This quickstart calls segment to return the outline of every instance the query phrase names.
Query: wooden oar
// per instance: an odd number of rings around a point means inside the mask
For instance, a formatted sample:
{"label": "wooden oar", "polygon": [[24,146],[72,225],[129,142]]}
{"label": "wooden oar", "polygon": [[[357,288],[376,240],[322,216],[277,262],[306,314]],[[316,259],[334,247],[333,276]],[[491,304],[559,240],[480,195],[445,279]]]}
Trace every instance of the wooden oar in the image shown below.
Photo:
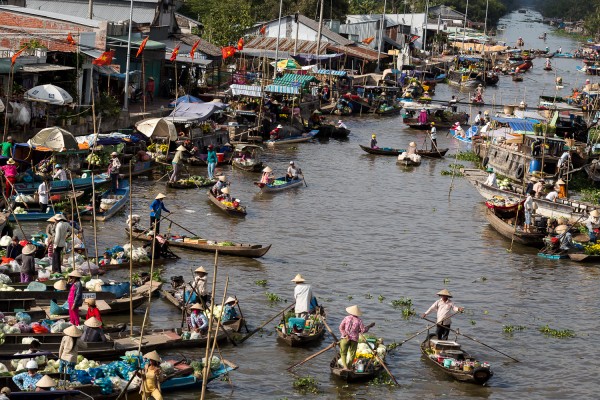
{"label": "wooden oar", "polygon": [[200,237],[200,235],[198,235],[179,224],[175,222],[166,216],[161,216],[161,220],[164,219],[170,222],[184,230],[189,233],[197,237]]}
{"label": "wooden oar", "polygon": [[332,330],[327,323],[325,319],[326,318],[321,318],[321,319],[325,326],[328,331],[333,338],[335,342],[338,342],[338,339]]}
{"label": "wooden oar", "polygon": [[424,329],[411,336],[405,340],[398,344],[398,346],[400,346],[410,340],[424,332],[438,325],[445,320],[461,312],[457,312],[453,314],[446,317],[439,322],[435,324],[431,325]]}
{"label": "wooden oar", "polygon": [[387,366],[384,361],[380,358],[375,349],[371,348],[363,334],[361,332],[360,336],[364,339],[367,344],[367,346],[371,351],[373,355],[377,360],[383,367],[396,385],[399,386],[399,384],[396,379]]}
{"label": "wooden oar", "polygon": [[281,311],[277,312],[275,315],[260,326],[249,333],[242,338],[238,343],[242,343],[259,331],[265,326],[281,314],[284,313],[292,307],[295,306],[295,302],[285,308]]}
{"label": "wooden oar", "polygon": [[[520,362],[520,361],[506,354],[501,351],[478,340],[474,338],[459,332],[455,330],[448,327],[446,327],[446,328],[455,333],[459,335],[461,335],[482,345],[491,349],[509,358],[516,362]],[[433,323],[435,321],[432,321],[426,318],[422,318],[426,320]]]}
{"label": "wooden oar", "polygon": [[247,334],[248,333],[250,332],[248,328],[247,323],[243,315],[243,313],[239,304],[239,302],[236,295],[235,297],[234,295],[235,301],[236,299],[238,309],[240,313],[240,319],[241,317],[244,323],[244,326],[246,330]]}
{"label": "wooden oar", "polygon": [[337,340],[329,345],[325,348],[312,355],[297,363],[287,368],[288,372],[294,368],[303,364],[320,355],[324,353],[337,345]]}

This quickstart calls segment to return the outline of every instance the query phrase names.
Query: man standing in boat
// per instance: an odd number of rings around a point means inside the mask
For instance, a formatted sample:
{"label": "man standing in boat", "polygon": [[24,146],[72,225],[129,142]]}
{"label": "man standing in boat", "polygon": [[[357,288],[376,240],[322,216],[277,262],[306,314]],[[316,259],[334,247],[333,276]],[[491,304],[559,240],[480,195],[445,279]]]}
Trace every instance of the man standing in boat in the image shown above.
{"label": "man standing in boat", "polygon": [[435,122],[431,122],[430,138],[432,143],[432,150],[436,150],[438,149],[437,144],[437,130],[435,126]]}
{"label": "man standing in boat", "polygon": [[378,149],[379,147],[377,145],[376,134],[372,134],[372,138],[370,144],[371,149]]}
{"label": "man standing in boat", "polygon": [[296,284],[294,291],[295,305],[295,314],[297,318],[307,318],[310,310],[311,301],[313,297],[312,290],[312,286],[306,283],[304,278],[298,273],[291,281]]}
{"label": "man standing in boat", "polygon": [[112,185],[112,192],[116,194],[117,188],[118,190],[119,173],[121,166],[121,164],[118,158],[118,152],[111,152],[111,159],[109,163],[108,170],[109,175],[111,179]]}
{"label": "man standing in boat", "polygon": [[159,193],[155,198],[155,200],[151,203],[150,208],[151,209],[150,216],[150,228],[153,229],[155,224],[155,233],[158,234],[160,230],[160,226],[161,214],[163,210],[170,214],[170,211],[164,206],[163,199],[167,197],[163,193]]}
{"label": "man standing in boat", "polygon": [[447,340],[450,331],[451,321],[450,317],[452,313],[463,312],[465,308],[456,306],[454,304],[450,299],[453,295],[446,289],[444,289],[436,294],[441,297],[422,315],[422,318],[426,318],[428,314],[434,311],[437,311],[437,331],[436,333],[439,340]]}

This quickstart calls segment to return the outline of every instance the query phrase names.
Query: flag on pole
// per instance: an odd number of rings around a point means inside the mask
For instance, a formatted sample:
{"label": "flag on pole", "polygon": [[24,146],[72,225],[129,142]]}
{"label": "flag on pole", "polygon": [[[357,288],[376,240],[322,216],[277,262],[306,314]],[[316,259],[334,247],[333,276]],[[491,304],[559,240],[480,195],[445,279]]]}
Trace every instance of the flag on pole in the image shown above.
{"label": "flag on pole", "polygon": [[70,45],[76,45],[76,42],[72,36],[73,35],[69,32],[67,37],[66,40]]}
{"label": "flag on pole", "polygon": [[143,51],[149,38],[149,36],[145,37],[147,38],[144,38],[140,45],[136,54],[136,58],[139,57],[140,53],[141,55]]}
{"label": "flag on pole", "polygon": [[115,52],[114,50],[110,50],[104,52],[97,58],[92,61],[92,64],[102,66],[106,66],[112,64],[112,60],[114,56]]}
{"label": "flag on pole", "polygon": [[373,37],[369,37],[364,39],[363,41],[362,39],[362,43],[368,45],[375,39],[374,35]]}
{"label": "flag on pole", "polygon": [[239,51],[243,50],[244,44],[244,38],[242,37],[238,40],[237,45],[237,50]]}
{"label": "flag on pole", "polygon": [[191,59],[193,60],[194,58],[195,52],[197,48],[200,43],[200,40],[199,40],[195,42],[191,49],[189,54]]}
{"label": "flag on pole", "polygon": [[23,47],[18,51],[11,57],[11,66],[13,66],[15,64],[16,60],[21,54],[22,53],[27,49],[27,47]]}
{"label": "flag on pole", "polygon": [[263,25],[260,29],[259,31],[261,35],[265,35],[266,33],[266,25]]}
{"label": "flag on pole", "polygon": [[417,35],[413,35],[415,36],[412,36],[409,43],[412,43],[421,37]]}
{"label": "flag on pole", "polygon": [[176,60],[180,47],[180,45],[177,45],[174,49],[171,55],[170,60],[172,62],[174,62]]}
{"label": "flag on pole", "polygon": [[225,59],[226,59],[234,55],[236,51],[235,47],[232,46],[222,47],[222,58]]}

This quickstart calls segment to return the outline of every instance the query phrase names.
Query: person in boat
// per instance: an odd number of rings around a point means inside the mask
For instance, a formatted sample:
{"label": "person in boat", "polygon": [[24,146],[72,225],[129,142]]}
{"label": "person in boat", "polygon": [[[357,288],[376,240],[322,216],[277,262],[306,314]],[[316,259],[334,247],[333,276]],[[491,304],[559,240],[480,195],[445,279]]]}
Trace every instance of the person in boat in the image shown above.
{"label": "person in boat", "polygon": [[586,227],[588,231],[590,242],[594,243],[596,242],[598,233],[600,233],[600,210],[594,210],[590,212],[590,213],[585,223]]}
{"label": "person in boat", "polygon": [[238,303],[238,300],[236,298],[229,296],[226,300],[223,310],[222,315],[222,322],[226,322],[235,320],[239,320],[239,317],[236,311],[235,307]]}
{"label": "person in boat", "polygon": [[341,129],[348,129],[346,125],[344,124],[342,120],[338,120],[338,122],[336,126],[336,128]]}
{"label": "person in boat", "polygon": [[217,196],[217,199],[222,202],[231,202],[231,200],[230,191],[228,187],[224,187],[221,191],[221,194]]}
{"label": "person in boat", "polygon": [[452,129],[455,131],[455,136],[466,138],[466,135],[459,122],[455,122]]}
{"label": "person in boat", "polygon": [[238,209],[241,205],[241,200],[237,198],[235,199],[233,199],[232,204],[234,208]]}
{"label": "person in boat", "polygon": [[100,266],[110,265],[111,263],[112,257],[109,251],[105,251],[101,259],[98,264]]}
{"label": "person in boat", "polygon": [[540,198],[542,196],[544,188],[545,182],[545,180],[544,179],[540,179],[533,185],[533,189],[536,198]]}
{"label": "person in boat", "polygon": [[532,193],[531,192],[527,192],[526,199],[523,204],[524,210],[524,215],[525,219],[524,224],[524,232],[530,232],[531,230],[531,217],[533,213],[534,209],[534,205]]}
{"label": "person in boat", "polygon": [[67,180],[67,176],[66,171],[62,168],[61,164],[56,164],[55,167],[55,171],[53,175],[53,178],[54,180],[65,181]]}
{"label": "person in boat", "polygon": [[203,334],[206,334],[208,330],[209,324],[208,318],[206,316],[203,312],[204,309],[201,304],[197,303],[190,307],[191,313],[189,318],[190,328],[192,331]]}
{"label": "person in boat", "polygon": [[163,258],[173,258],[173,254],[169,248],[169,243],[167,239],[161,235],[157,234],[155,236],[153,231],[149,231],[147,236],[154,236],[154,241],[147,243],[143,246],[146,251],[149,258],[152,258],[152,251],[154,251],[154,259]]}
{"label": "person in boat", "polygon": [[435,122],[431,122],[430,137],[432,144],[432,150],[437,150],[437,130],[435,124]]}
{"label": "person in boat", "polygon": [[56,381],[49,376],[45,375],[36,383],[36,387],[35,391],[38,392],[50,391],[54,391],[56,387]]}
{"label": "person in boat", "polygon": [[53,284],[53,287],[56,292],[62,292],[67,290],[67,281],[63,279],[60,279]]}
{"label": "person in boat", "polygon": [[563,152],[557,163],[557,168],[556,173],[560,174],[561,169],[564,168],[568,168],[568,161],[570,157],[570,153],[567,149],[567,151]]}
{"label": "person in boat", "polygon": [[551,62],[549,58],[546,58],[545,67],[547,69],[551,69]]}
{"label": "person in boat", "polygon": [[425,318],[434,311],[437,311],[437,329],[436,333],[439,340],[447,340],[450,331],[451,321],[450,317],[452,312],[456,313],[458,312],[462,313],[465,308],[456,306],[451,300],[452,295],[446,288],[436,294],[441,298],[433,303],[431,307],[421,316]]}
{"label": "person in boat", "polygon": [[173,170],[171,175],[169,179],[169,182],[173,183],[178,181],[181,168],[183,164],[183,153],[188,150],[182,145],[179,145],[176,150],[174,157],[172,161],[172,166]]}
{"label": "person in boat", "polygon": [[413,141],[414,142],[410,142],[407,151],[407,155],[413,155],[417,153],[417,146],[415,142]]}
{"label": "person in boat", "polygon": [[207,171],[208,177],[211,181],[214,177],[214,171],[218,162],[218,157],[213,145],[211,143],[208,147],[207,158],[208,169]]}
{"label": "person in boat", "polygon": [[455,96],[456,95],[452,95],[452,97],[449,101],[449,105],[451,108],[452,112],[457,112],[457,105],[458,101]]}
{"label": "person in boat", "polygon": [[557,191],[554,187],[553,190],[546,195],[545,199],[550,201],[555,203],[559,196]]}
{"label": "person in boat", "polygon": [[497,183],[497,179],[496,174],[493,168],[489,167],[486,170],[489,174],[485,182],[483,183],[486,185],[494,187],[498,187]]}
{"label": "person in boat", "polygon": [[261,177],[260,183],[267,184],[273,183],[274,177],[272,173],[272,169],[268,166],[267,166],[263,169],[263,173]]}
{"label": "person in boat", "polygon": [[534,185],[537,181],[537,178],[532,176],[529,180],[525,190],[525,193],[532,193],[533,196],[533,189]]}
{"label": "person in boat", "polygon": [[301,170],[295,165],[294,161],[290,161],[289,164],[286,175],[286,180],[289,181],[294,180],[298,180],[299,178],[299,174],[301,174]]}
{"label": "person in boat", "polygon": [[579,244],[574,242],[572,235],[569,230],[569,226],[563,224],[555,227],[555,232],[558,236],[559,241],[560,245],[559,247],[563,252],[567,252],[573,249],[582,250],[583,246]]}
{"label": "person in boat", "polygon": [[372,136],[370,144],[371,149],[379,149],[379,147],[377,145],[376,134],[372,134]]}
{"label": "person in boat", "polygon": [[311,115],[310,119],[309,120],[309,126],[313,128],[318,128],[321,124],[321,112],[318,110],[314,110]]}
{"label": "person in boat", "polygon": [[82,275],[76,270],[68,273],[68,282],[67,282],[69,289],[68,301],[69,309],[69,319],[71,323],[75,326],[80,326],[79,309],[83,303],[83,285],[81,281]]}
{"label": "person in boat", "polygon": [[13,382],[18,386],[20,390],[29,391],[34,390],[38,381],[42,379],[42,375],[38,372],[39,368],[37,362],[33,359],[26,362],[26,371],[18,374],[12,377]]}
{"label": "person in boat", "polygon": [[91,317],[84,322],[84,327],[83,334],[81,340],[86,343],[94,342],[96,343],[103,342],[107,341],[106,337],[102,328],[102,322],[95,318],[96,317]]}
{"label": "person in boat", "polygon": [[35,259],[34,255],[37,249],[37,247],[33,244],[29,243],[22,248],[22,253],[15,258],[15,260],[20,266],[20,283],[27,283],[31,282],[35,280]]}
{"label": "person in boat", "polygon": [[72,228],[63,214],[56,214],[54,217],[56,224],[54,228],[53,244],[52,265],[52,273],[61,273],[62,259],[62,252],[66,245],[66,240],[68,236],[72,231]]}
{"label": "person in boat", "polygon": [[94,318],[102,323],[101,313],[96,304],[96,300],[90,298],[85,300],[86,305],[87,304],[88,308],[85,319],[86,321],[91,318]]}
{"label": "person in boat", "polygon": [[112,152],[108,167],[108,173],[111,179],[111,189],[113,193],[117,193],[116,192],[119,186],[119,172],[121,167],[121,163],[118,157],[118,152]]}
{"label": "person in boat", "polygon": [[340,353],[342,366],[344,370],[350,370],[347,363],[347,359],[354,360],[358,345],[358,341],[361,334],[368,332],[369,329],[376,324],[372,323],[366,326],[363,323],[362,319],[360,318],[363,314],[357,305],[354,305],[346,308],[346,311],[349,315],[344,318],[339,326],[339,330],[341,337],[339,344],[340,344]]}
{"label": "person in boat", "polygon": [[306,283],[304,279],[301,274],[297,274],[291,281],[296,284],[294,289],[295,307],[295,314],[297,318],[307,318],[310,310],[310,303],[312,299],[313,295],[312,290],[312,286]]}
{"label": "person in boat", "polygon": [[48,180],[48,179],[44,178],[42,182],[38,187],[37,191],[38,197],[38,203],[42,212],[45,212],[47,209],[49,201],[50,187]]}
{"label": "person in boat", "polygon": [[64,336],[61,341],[58,353],[59,363],[59,372],[69,374],[73,371],[77,361],[78,351],[78,338],[82,336],[82,331],[75,326],[70,326],[63,331]]}
{"label": "person in boat", "polygon": [[18,256],[22,254],[22,251],[23,247],[20,243],[19,237],[15,235],[15,236],[12,237],[11,243],[7,246],[6,253],[6,258],[15,260]]}
{"label": "person in boat", "polygon": [[[160,355],[155,351],[153,351],[144,355],[143,358],[148,360],[148,362],[144,368],[143,372],[141,373],[142,381],[140,392],[142,396],[142,400],[147,400],[152,397],[155,400],[163,400],[161,392],[160,382],[164,379],[162,370],[160,366],[161,360]],[[140,375],[139,370],[136,374]]]}
{"label": "person in boat", "polygon": [[150,226],[154,231],[157,235],[160,231],[160,225],[162,210],[170,214],[171,213],[165,206],[163,200],[166,196],[160,192],[155,198],[155,200],[151,203],[150,208],[151,212],[150,213]]}
{"label": "person in boat", "polygon": [[203,307],[207,307],[210,303],[210,294],[207,290],[207,280],[208,274],[204,267],[200,266],[194,270],[194,280],[189,284],[192,288],[192,293],[196,292]]}
{"label": "person in boat", "polygon": [[476,115],[475,119],[474,120],[474,124],[480,126],[478,125],[482,125],[482,113],[480,110]]}
{"label": "person in boat", "polygon": [[559,178],[557,182],[556,181],[555,189],[557,190],[559,199],[566,199],[567,197],[567,195],[566,182]]}
{"label": "person in boat", "polygon": [[272,141],[280,139],[281,137],[283,126],[280,124],[278,124],[270,133],[270,140],[272,140]]}
{"label": "person in boat", "polygon": [[219,175],[218,178],[217,182],[212,186],[211,190],[214,196],[219,196],[224,188],[227,187],[226,177],[223,175]]}
{"label": "person in boat", "polygon": [[7,200],[12,194],[14,189],[14,185],[16,182],[18,171],[15,161],[10,157],[6,165],[0,167],[1,171],[5,178],[5,193]]}

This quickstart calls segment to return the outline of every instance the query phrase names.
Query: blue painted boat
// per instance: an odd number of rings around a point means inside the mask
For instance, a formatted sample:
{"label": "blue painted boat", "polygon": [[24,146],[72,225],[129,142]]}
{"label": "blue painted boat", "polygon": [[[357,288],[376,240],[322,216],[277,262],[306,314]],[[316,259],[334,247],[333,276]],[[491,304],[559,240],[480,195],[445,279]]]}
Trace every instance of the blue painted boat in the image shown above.
{"label": "blue painted boat", "polygon": [[569,258],[569,255],[567,254],[548,254],[540,252],[537,255],[540,257],[548,259],[565,259]]}
{"label": "blue painted boat", "polygon": [[[37,190],[41,182],[22,182],[13,184],[17,193],[24,194],[34,194]],[[51,181],[51,193],[61,193],[71,191],[73,190],[70,179],[65,181]],[[78,178],[73,179],[73,185],[75,190],[84,190],[92,188],[92,178],[90,177]],[[105,173],[94,176],[94,185],[98,186],[109,181],[110,177]]]}
{"label": "blue painted boat", "polygon": [[293,188],[302,186],[304,183],[304,179],[298,179],[287,181],[285,175],[284,177],[276,178],[272,184],[267,184],[260,182],[254,182],[254,184],[260,188],[262,192],[277,192]]}
{"label": "blue painted boat", "polygon": [[[200,388],[202,387],[202,378],[197,378],[193,375],[189,375],[187,376],[170,378],[161,383],[161,391],[163,392],[167,391],[186,390]],[[211,375],[208,379],[208,382],[217,379],[230,372],[238,368],[237,366],[226,360],[223,360],[219,368],[215,370],[211,370]]]}
{"label": "blue painted boat", "polygon": [[312,130],[309,132],[304,133],[301,135],[291,136],[286,138],[273,140],[269,140],[265,142],[267,145],[271,146],[287,144],[292,144],[297,143],[306,142],[314,138],[319,132],[319,130]]}
{"label": "blue painted boat", "polygon": [[[128,181],[120,181],[119,183],[120,187],[114,192],[110,190],[105,191],[100,197],[100,203],[103,200],[111,201],[112,205],[104,211],[97,211],[95,217],[96,221],[105,221],[114,215],[126,205],[129,199],[129,195],[130,189]],[[88,220],[93,219],[92,211],[90,206],[87,213],[83,219]],[[102,205],[97,203],[97,208]]]}
{"label": "blue painted boat", "polygon": [[[26,211],[28,213],[16,214],[16,220],[14,214],[11,213],[7,219],[11,222],[15,222],[18,220],[19,222],[38,221],[45,221],[51,217],[58,214],[62,214],[62,212],[56,212],[53,207],[49,207],[51,212],[49,212]],[[84,215],[88,213],[88,210],[80,210],[80,215]]]}

